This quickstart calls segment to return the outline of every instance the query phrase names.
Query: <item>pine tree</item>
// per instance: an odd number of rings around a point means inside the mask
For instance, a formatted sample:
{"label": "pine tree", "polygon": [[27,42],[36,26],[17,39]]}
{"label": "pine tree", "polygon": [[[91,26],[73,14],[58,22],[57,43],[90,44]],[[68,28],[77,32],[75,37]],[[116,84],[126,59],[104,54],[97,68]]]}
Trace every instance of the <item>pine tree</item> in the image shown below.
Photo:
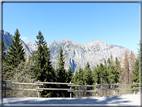
{"label": "pine tree", "polygon": [[[85,85],[93,85],[94,81],[93,82],[93,78],[92,75],[93,77],[92,73],[93,74],[90,68],[90,65],[88,61],[87,64],[85,68]],[[90,87],[87,87],[87,90],[92,90],[94,88]],[[85,93],[88,94],[89,96],[93,93]]]}
{"label": "pine tree", "polygon": [[130,83],[132,82],[132,78],[135,64],[136,60],[136,59],[135,55],[133,51],[131,51],[130,55],[129,59],[130,57],[130,62],[129,60],[130,64],[130,81],[129,79]]}
{"label": "pine tree", "polygon": [[139,83],[139,58],[136,59],[138,60],[136,60],[134,69],[133,73],[132,82]]}
{"label": "pine tree", "polygon": [[[113,56],[112,55],[110,59],[109,57],[107,61],[108,65],[107,63],[108,67],[107,65],[107,71],[108,75],[107,73],[107,79],[109,83],[117,83],[119,80],[119,74],[118,76],[119,72],[117,72],[116,67],[113,60]],[[117,60],[114,62],[118,64],[118,60]]]}
{"label": "pine tree", "polygon": [[97,69],[99,69],[99,65],[97,63],[97,67],[94,68],[93,73],[93,80],[95,83],[96,85],[96,83],[99,84],[101,83],[101,80],[100,77],[101,79],[100,75],[100,71]]}
{"label": "pine tree", "polygon": [[77,81],[79,85],[85,85],[86,81],[85,80],[84,72],[82,68],[79,68],[78,79]]}
{"label": "pine tree", "polygon": [[11,43],[10,45],[8,53],[6,56],[6,64],[9,66],[17,67],[18,65],[21,61],[25,61],[25,57],[24,59],[25,53],[20,39],[20,35],[18,30],[17,28],[14,37],[13,35],[14,40],[12,40],[13,46]]}
{"label": "pine tree", "polygon": [[101,62],[100,65],[98,69],[98,70],[100,74],[99,73],[100,78],[99,79],[101,80],[99,80],[101,83],[102,84],[104,80],[104,66]]}
{"label": "pine tree", "polygon": [[[45,41],[43,36],[41,32],[39,30],[39,32],[37,36],[38,41],[36,41],[36,42],[38,46],[38,48],[36,52],[36,56],[33,57],[36,58],[35,65],[35,69],[33,70],[35,73],[35,80],[38,80],[42,82],[54,82],[56,78],[55,72],[54,71],[52,67],[52,65],[50,59],[50,52],[48,46],[47,48],[47,44],[46,41]],[[49,91],[45,90],[41,92],[41,96],[44,97],[49,97],[54,96],[53,93],[54,95],[53,91]],[[54,86],[52,85],[46,84],[41,87],[47,88],[51,88]]]}
{"label": "pine tree", "polygon": [[[72,78],[71,82],[77,85],[78,83],[79,77],[79,73],[80,72],[76,71],[74,76]],[[77,87],[76,86],[76,88],[77,88]]]}
{"label": "pine tree", "polygon": [[73,75],[71,67],[69,67],[67,74],[67,83],[71,82]]}
{"label": "pine tree", "polygon": [[121,72],[120,61],[119,63],[117,56],[115,59],[115,68],[118,73],[119,81],[120,83],[120,76]]}
{"label": "pine tree", "polygon": [[[85,71],[81,68],[79,68],[78,79],[77,81],[79,85],[85,85],[86,84],[85,75]],[[80,92],[78,93],[80,97],[85,95],[83,94],[85,93]],[[83,86],[77,88],[80,90],[84,90],[85,88],[86,87],[81,87]]]}
{"label": "pine tree", "polygon": [[[139,56],[136,60],[133,73],[132,79],[132,83],[135,82],[135,83],[139,83],[139,79],[140,81],[139,76]],[[135,87],[139,87],[139,85],[135,85]],[[133,86],[130,87],[133,88]],[[138,91],[138,90],[139,89],[135,90]]]}
{"label": "pine tree", "polygon": [[[78,85],[79,73],[77,70],[75,73],[75,75],[73,75],[71,82],[75,84],[76,85]],[[72,89],[77,90],[78,90],[78,87],[72,86]],[[77,96],[79,94],[75,92],[72,92],[74,93],[72,94]]]}
{"label": "pine tree", "polygon": [[115,68],[116,67],[112,66],[108,69],[108,75],[109,73],[108,78],[109,83],[117,83],[119,79],[118,78],[118,73]]}
{"label": "pine tree", "polygon": [[64,67],[65,61],[64,63],[63,53],[62,46],[60,49],[60,53],[59,64],[58,62],[59,66],[57,70],[57,78],[58,82],[66,82],[66,73]]}
{"label": "pine tree", "polygon": [[85,81],[86,85],[91,85],[95,82],[93,82],[92,72],[90,68],[89,62],[87,62],[87,64],[85,68]]}
{"label": "pine tree", "polygon": [[103,83],[106,83],[107,85],[108,81],[108,70],[106,64],[102,67],[104,68],[103,73]]}
{"label": "pine tree", "polygon": [[[66,71],[64,68],[64,64],[65,64],[63,56],[63,51],[61,46],[60,48],[60,55],[58,64],[59,66],[57,70],[57,82],[64,82],[65,83],[67,79],[66,80],[67,76],[67,75],[65,71]],[[65,97],[65,95],[64,91],[60,91],[58,92],[60,97]],[[66,88],[66,86],[60,85],[57,86],[61,88]]]}
{"label": "pine tree", "polygon": [[7,77],[4,79],[8,79],[11,75],[12,77],[14,73],[13,69],[17,67],[20,63],[20,62],[24,61],[22,62],[25,62],[25,57],[24,59],[25,54],[22,44],[21,40],[20,39],[20,35],[18,30],[17,28],[14,37],[13,35],[14,40],[12,40],[13,45],[11,44],[10,43],[9,51],[8,51],[6,56],[3,58],[5,58],[5,62],[3,68],[3,72],[5,73],[5,77]]}
{"label": "pine tree", "polygon": [[[67,72],[65,72],[66,76],[66,83],[70,83],[73,77],[73,75],[71,67],[70,66]],[[66,97],[70,97],[70,93],[66,91],[64,93]],[[69,89],[70,87],[71,86],[66,86],[64,87]]]}

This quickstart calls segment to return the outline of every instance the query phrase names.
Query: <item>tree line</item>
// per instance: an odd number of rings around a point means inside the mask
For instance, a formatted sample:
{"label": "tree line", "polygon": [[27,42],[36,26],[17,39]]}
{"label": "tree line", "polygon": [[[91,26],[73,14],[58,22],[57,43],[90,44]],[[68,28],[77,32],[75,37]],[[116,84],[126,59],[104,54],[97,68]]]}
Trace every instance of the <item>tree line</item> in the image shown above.
{"label": "tree line", "polygon": [[[139,56],[136,60],[134,57],[134,53],[132,51],[130,55],[128,55],[127,51],[125,52],[123,61],[123,65],[121,65],[122,62],[116,56],[115,61],[112,55],[111,56],[111,57],[106,60],[104,60],[104,63],[97,64],[97,66],[92,70],[90,69],[90,65],[88,61],[84,69],[80,67],[78,72],[77,70],[73,76],[71,66],[67,71],[64,67],[65,64],[64,59],[63,50],[61,46],[60,48],[58,64],[58,68],[56,69],[53,67],[50,58],[51,53],[50,52],[46,42],[43,35],[42,35],[41,31],[38,32],[36,44],[37,44],[38,48],[37,50],[32,52],[32,56],[28,56],[28,58],[25,58],[25,52],[23,48],[18,29],[17,28],[14,37],[13,35],[14,40],[12,40],[13,44],[14,45],[10,44],[8,53],[5,53],[4,43],[2,43],[3,47],[3,53],[2,57],[3,61],[3,80],[11,80],[21,82],[33,82],[38,80],[42,82],[63,82],[67,83],[71,82],[75,84],[86,85],[104,84],[115,83],[119,82],[120,83],[124,83],[129,84],[133,82],[139,82]],[[69,97],[69,93],[66,91],[57,91],[45,90],[40,93],[41,98],[42,97]],[[40,88],[69,88],[68,86],[49,84],[45,84]],[[83,87],[71,87],[74,89],[80,89]],[[94,88],[87,87],[86,89],[88,90],[92,90]],[[78,94],[76,93],[72,93],[77,96]],[[86,93],[84,94],[88,95],[92,94]]]}

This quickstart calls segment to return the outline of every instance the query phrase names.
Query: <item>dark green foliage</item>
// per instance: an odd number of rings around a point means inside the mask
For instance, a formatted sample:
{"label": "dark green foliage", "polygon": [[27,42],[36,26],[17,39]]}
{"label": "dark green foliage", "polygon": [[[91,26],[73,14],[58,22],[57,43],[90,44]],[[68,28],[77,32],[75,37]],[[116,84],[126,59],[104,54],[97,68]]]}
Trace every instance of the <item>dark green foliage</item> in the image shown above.
{"label": "dark green foliage", "polygon": [[[134,82],[135,83],[139,83],[139,57],[136,59],[135,66],[134,68],[136,69],[134,69],[132,79],[132,84]],[[135,87],[139,87],[141,85],[135,85]],[[137,92],[139,89],[136,89]],[[133,88],[133,86],[130,87]],[[132,90],[132,92],[133,92],[133,91]]]}
{"label": "dark green foliage", "polygon": [[85,85],[85,74],[83,70],[84,69],[79,68],[78,78],[77,81],[79,85]]}
{"label": "dark green foliage", "polygon": [[114,66],[110,66],[112,67],[109,67],[108,72],[108,79],[109,83],[117,83],[118,81],[118,73]]}
{"label": "dark green foliage", "polygon": [[133,75],[132,82],[139,83],[139,59],[138,57],[135,63],[135,68],[133,72],[134,74]]}
{"label": "dark green foliage", "polygon": [[108,78],[109,72],[108,74],[107,66],[105,64],[104,66],[103,69],[104,67],[103,74],[103,80],[102,80],[104,84],[107,84],[108,82]]}
{"label": "dark green foliage", "polygon": [[6,64],[9,66],[17,67],[18,65],[21,61],[25,61],[25,57],[24,59],[25,53],[20,39],[20,35],[18,30],[17,28],[14,37],[13,35],[14,40],[12,40],[13,46],[11,43],[10,45],[8,53],[6,56]]}
{"label": "dark green foliage", "polygon": [[78,82],[78,77],[79,73],[80,72],[76,71],[74,76],[72,78],[71,82],[75,84],[79,84],[78,83],[77,80]]}
{"label": "dark green foliage", "polygon": [[119,78],[118,82],[122,81],[120,79],[121,70],[120,63],[120,61],[119,63],[117,56],[115,59],[115,68],[118,73],[118,78]]}
{"label": "dark green foliage", "polygon": [[[83,69],[79,68],[79,72],[77,71],[76,71],[74,76],[73,77],[72,82],[77,85],[85,85],[85,73]],[[76,90],[80,90],[85,88],[83,87],[72,87],[72,89]],[[75,92],[72,94],[78,96],[79,95],[80,97],[81,93],[75,93]]]}
{"label": "dark green foliage", "polygon": [[[37,38],[39,40],[37,41],[36,42],[38,46],[38,48],[33,57],[34,58],[36,59],[35,62],[34,70],[33,70],[35,74],[35,80],[38,80],[42,82],[55,82],[56,78],[56,76],[53,68],[52,67],[50,59],[50,52],[48,47],[47,49],[47,44],[41,32],[39,31]],[[54,96],[54,95],[53,91],[49,91],[45,90],[41,92],[41,96],[44,97],[49,97]],[[49,85],[46,84],[41,87],[47,88],[51,88],[54,86],[51,84],[52,85],[48,84]]]}
{"label": "dark green foliage", "polygon": [[99,78],[100,83],[101,83],[102,85],[103,81],[104,76],[103,78],[104,72],[104,66],[101,62],[100,65],[98,69],[99,73],[100,73]]}
{"label": "dark green foliage", "polygon": [[67,83],[71,82],[73,75],[71,67],[69,67],[69,69],[67,73],[67,77],[66,80],[67,78]]}
{"label": "dark green foliage", "polygon": [[58,66],[57,73],[57,78],[58,82],[66,82],[66,73],[64,67],[65,61],[64,63],[63,53],[62,46],[60,49],[60,54]]}
{"label": "dark green foliage", "polygon": [[[113,57],[111,55],[111,58],[108,58],[107,62],[105,59],[104,62],[104,66],[101,62],[100,65],[96,65],[98,66],[94,68],[93,73],[93,80],[95,85],[96,83],[99,84],[104,83],[102,84],[111,83],[117,83],[119,78],[118,75],[119,77],[118,73],[119,74],[117,70],[115,69],[118,68],[118,67],[114,65]],[[116,63],[119,65],[119,63],[117,59]]]}
{"label": "dark green foliage", "polygon": [[[89,62],[87,62],[87,64],[85,68],[85,78],[84,76],[85,81],[85,85],[93,85],[94,81],[93,82],[93,77],[92,72],[90,68]],[[90,90],[94,89],[91,87],[86,87],[88,91],[89,90]],[[85,93],[90,96],[92,93]]]}
{"label": "dark green foliage", "polygon": [[6,79],[7,79],[12,76],[13,76],[13,72],[15,72],[12,70],[20,64],[20,62],[24,61],[25,63],[25,57],[24,59],[25,53],[20,39],[20,35],[18,30],[17,28],[15,34],[13,38],[15,39],[11,41],[13,42],[13,46],[11,43],[10,45],[9,50],[7,54],[4,58],[5,58],[4,66],[3,67],[3,71],[5,78]]}
{"label": "dark green foliage", "polygon": [[85,84],[88,85],[92,85],[94,81],[93,82],[92,72],[90,68],[89,62],[87,62],[87,64],[85,68]]}
{"label": "dark green foliage", "polygon": [[[70,83],[73,77],[73,75],[71,67],[70,66],[67,72],[66,70],[66,83]],[[70,97],[70,93],[66,91],[65,94],[66,97]],[[69,89],[71,87],[69,86],[64,87]]]}
{"label": "dark green foliage", "polygon": [[[57,73],[57,82],[61,82],[66,83],[67,81],[67,74],[65,69],[64,68],[64,64],[65,64],[63,56],[63,51],[61,46],[60,48],[60,53],[59,57],[60,55],[59,59]],[[64,97],[68,94],[64,91],[58,91],[58,96],[63,97]],[[67,88],[67,86],[63,85],[65,86],[61,85],[58,85],[59,88]]]}
{"label": "dark green foliage", "polygon": [[98,66],[94,68],[93,72],[92,76],[93,74],[93,80],[95,84],[94,85],[97,83],[98,84],[101,82],[99,80],[100,74],[98,70],[99,65],[96,65]]}
{"label": "dark green foliage", "polygon": [[[110,60],[108,57],[107,63],[108,61],[108,65],[107,70],[108,74],[107,78],[109,83],[117,83],[119,80],[119,74],[118,76],[119,73],[116,68],[117,68],[114,63],[113,58],[112,54]],[[117,58],[116,57],[115,63],[118,64],[119,63]]]}

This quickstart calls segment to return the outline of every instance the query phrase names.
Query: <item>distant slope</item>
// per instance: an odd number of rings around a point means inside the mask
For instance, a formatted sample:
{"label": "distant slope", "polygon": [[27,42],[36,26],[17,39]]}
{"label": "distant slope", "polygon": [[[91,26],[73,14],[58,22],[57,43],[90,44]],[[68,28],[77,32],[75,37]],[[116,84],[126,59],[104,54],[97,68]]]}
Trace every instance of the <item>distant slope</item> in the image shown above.
{"label": "distant slope", "polygon": [[[91,69],[94,69],[95,66],[100,63],[103,63],[105,58],[106,59],[109,58],[112,54],[114,58],[119,56],[123,54],[126,50],[130,53],[132,51],[128,49],[120,46],[114,45],[109,44],[98,40],[94,40],[91,42],[87,44],[80,44],[76,42],[74,42],[68,39],[63,39],[65,40],[57,41],[52,41],[48,46],[51,53],[51,57],[53,68],[54,66],[56,70],[58,66],[58,62],[60,46],[62,46],[63,51],[65,60],[65,68],[68,69],[70,65],[71,67],[73,72],[78,71],[80,66],[82,68],[84,68],[85,67],[87,62],[91,63],[90,64]],[[34,51],[38,48],[35,42],[25,41],[21,41],[23,44],[24,50],[25,48],[26,57],[30,55],[32,55],[32,51]],[[8,32],[4,32],[3,39],[4,42],[8,47],[11,42],[12,44],[11,38],[14,38]]]}

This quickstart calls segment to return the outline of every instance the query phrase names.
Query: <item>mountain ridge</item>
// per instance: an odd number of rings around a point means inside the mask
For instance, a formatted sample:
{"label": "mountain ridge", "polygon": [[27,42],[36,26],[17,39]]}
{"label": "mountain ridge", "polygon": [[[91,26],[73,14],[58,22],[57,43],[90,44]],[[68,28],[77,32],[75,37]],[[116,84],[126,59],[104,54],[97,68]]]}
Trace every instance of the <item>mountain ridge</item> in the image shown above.
{"label": "mountain ridge", "polygon": [[[109,58],[111,54],[114,58],[120,56],[127,50],[129,54],[132,51],[128,49],[121,46],[114,45],[110,44],[107,43],[96,39],[91,42],[87,44],[80,44],[77,42],[72,41],[69,39],[62,39],[64,40],[56,41],[52,41],[48,46],[49,49],[51,53],[50,59],[51,57],[52,64],[55,69],[57,69],[58,65],[59,54],[60,46],[62,46],[64,56],[65,60],[65,69],[69,70],[68,69],[70,65],[71,66],[73,73],[79,70],[79,66],[80,67],[84,69],[87,63],[88,61],[91,69],[94,69],[96,65],[100,63],[104,63],[103,60]],[[35,42],[27,41],[23,41],[21,40],[24,50],[25,48],[26,57],[30,55],[32,55],[32,51],[34,51],[38,48]],[[3,41],[7,43],[4,43],[7,45],[11,43],[10,37],[11,39],[12,37],[12,35],[8,33],[3,33]]]}

